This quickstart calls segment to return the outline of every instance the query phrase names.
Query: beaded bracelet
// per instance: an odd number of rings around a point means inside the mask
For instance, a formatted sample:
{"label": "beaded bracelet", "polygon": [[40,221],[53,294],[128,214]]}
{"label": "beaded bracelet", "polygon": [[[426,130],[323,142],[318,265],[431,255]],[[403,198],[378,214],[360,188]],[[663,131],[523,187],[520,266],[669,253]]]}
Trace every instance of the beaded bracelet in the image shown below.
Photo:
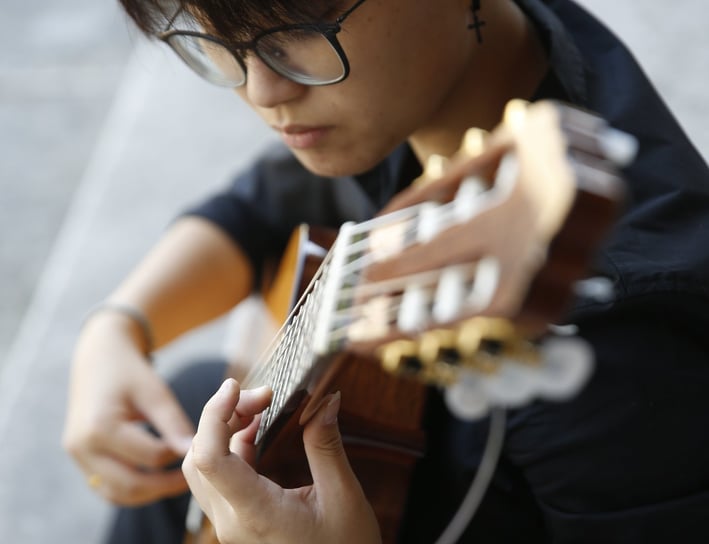
{"label": "beaded bracelet", "polygon": [[145,343],[145,355],[150,359],[155,346],[154,337],[151,324],[143,312],[134,307],[124,304],[107,301],[100,303],[90,310],[84,320],[85,324],[96,314],[108,311],[118,313],[128,317],[140,327]]}

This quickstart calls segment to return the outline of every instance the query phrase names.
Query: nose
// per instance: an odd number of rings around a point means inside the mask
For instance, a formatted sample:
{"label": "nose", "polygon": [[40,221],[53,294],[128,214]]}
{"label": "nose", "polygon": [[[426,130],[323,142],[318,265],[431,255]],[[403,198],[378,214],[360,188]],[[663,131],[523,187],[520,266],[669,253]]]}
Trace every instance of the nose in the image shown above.
{"label": "nose", "polygon": [[239,90],[249,102],[255,106],[263,108],[271,108],[292,100],[306,92],[307,86],[292,81],[280,75],[274,71],[255,55],[250,55],[245,60],[247,71],[246,84]]}

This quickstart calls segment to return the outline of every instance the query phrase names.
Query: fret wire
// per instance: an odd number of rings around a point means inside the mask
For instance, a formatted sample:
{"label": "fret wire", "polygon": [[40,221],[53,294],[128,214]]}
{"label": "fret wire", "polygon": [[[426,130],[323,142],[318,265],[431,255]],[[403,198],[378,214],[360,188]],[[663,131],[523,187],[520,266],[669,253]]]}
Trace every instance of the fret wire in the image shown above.
{"label": "fret wire", "polygon": [[[269,384],[274,392],[274,397],[270,406],[264,413],[257,438],[265,433],[283,407],[284,403],[293,391],[287,391],[283,384],[287,382],[283,381],[283,373],[289,353],[284,357],[284,348],[292,338],[294,329],[291,322],[281,329],[278,336],[279,340],[271,351],[275,353],[265,363],[268,368]],[[319,300],[323,283],[322,278],[326,276],[328,269],[327,263],[324,263],[319,272],[312,280],[306,292],[290,315],[289,319],[293,318],[295,311],[309,318],[315,305],[315,301]],[[309,319],[311,323],[315,322]]]}
{"label": "fret wire", "polygon": [[290,358],[293,335],[292,321],[283,343],[283,349],[280,355],[278,363],[279,367],[277,378],[274,384],[274,391],[275,395],[274,404],[276,413],[280,412],[284,404],[285,400],[284,398],[285,394],[284,376],[287,371],[290,362]]}
{"label": "fret wire", "polygon": [[303,308],[295,317],[293,323],[293,336],[291,344],[293,347],[289,356],[289,363],[283,383],[284,393],[283,393],[287,400],[293,392],[291,383],[298,351],[299,351],[302,337],[301,334],[302,321],[301,317],[307,309]]}
{"label": "fret wire", "polygon": [[278,398],[280,390],[277,386],[278,385],[279,377],[283,367],[282,363],[283,357],[283,352],[285,349],[287,344],[288,330],[286,330],[278,345],[273,361],[273,368],[271,374],[270,386],[273,392],[273,395],[271,403],[268,423],[270,425],[280,409],[278,405]]}
{"label": "fret wire", "polygon": [[303,302],[310,294],[314,285],[320,278],[325,276],[328,270],[330,262],[332,258],[332,253],[330,250],[323,260],[319,268],[316,272],[301,296],[294,305],[288,316],[274,338],[266,349],[263,355],[258,359],[258,364],[253,367],[247,375],[245,382],[250,382],[250,378],[251,374],[257,375],[261,366],[267,362],[275,351],[277,347],[283,332],[287,327],[292,316],[298,309]]}
{"label": "fret wire", "polygon": [[286,343],[286,348],[284,351],[284,359],[282,363],[282,370],[279,377],[278,386],[279,390],[278,395],[279,400],[277,405],[279,411],[282,409],[290,393],[288,390],[288,379],[289,375],[292,370],[293,348],[294,340],[297,333],[297,315],[296,315],[289,330],[290,330]]}

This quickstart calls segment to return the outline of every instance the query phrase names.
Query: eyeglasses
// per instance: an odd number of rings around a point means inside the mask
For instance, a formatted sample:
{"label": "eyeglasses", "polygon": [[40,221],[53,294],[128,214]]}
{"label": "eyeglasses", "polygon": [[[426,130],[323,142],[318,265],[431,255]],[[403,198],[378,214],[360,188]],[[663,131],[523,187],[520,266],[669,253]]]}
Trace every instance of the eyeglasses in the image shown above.
{"label": "eyeglasses", "polygon": [[193,30],[170,29],[180,13],[171,19],[166,30],[156,36],[168,44],[188,66],[204,79],[216,85],[226,87],[239,87],[246,83],[247,72],[244,60],[246,52],[252,51],[271,69],[283,77],[300,84],[313,86],[334,84],[344,80],[349,74],[349,62],[337,38],[344,22],[365,0],[359,0],[333,22],[309,23],[285,25],[263,31],[250,41],[231,46],[206,32],[199,22],[190,17],[189,22]]}

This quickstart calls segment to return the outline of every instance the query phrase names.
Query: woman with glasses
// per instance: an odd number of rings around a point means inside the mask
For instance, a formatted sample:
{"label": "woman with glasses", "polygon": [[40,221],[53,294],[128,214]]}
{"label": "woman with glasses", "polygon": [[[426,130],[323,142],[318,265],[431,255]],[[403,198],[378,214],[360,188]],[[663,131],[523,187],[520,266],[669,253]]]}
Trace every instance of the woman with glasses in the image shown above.
{"label": "woman with glasses", "polygon": [[[509,411],[501,455],[488,489],[459,542],[707,542],[709,538],[705,517],[709,506],[709,434],[703,431],[709,404],[709,342],[705,331],[709,316],[709,170],[626,49],[605,27],[571,0],[190,0],[120,0],[142,31],[168,44],[200,78],[235,91],[283,140],[228,187],[175,222],[158,246],[87,320],[76,349],[64,441],[97,493],[126,508],[119,515],[111,542],[178,542],[183,537],[188,485],[174,462],[189,451],[195,420],[202,415],[184,470],[191,489],[225,543],[380,543],[378,524],[341,447],[337,423],[339,396],[328,396],[303,432],[314,485],[297,491],[284,490],[251,470],[253,430],[228,441],[271,401],[268,390],[240,391],[238,383],[227,380],[200,410],[222,379],[223,365],[203,365],[174,387],[181,401],[149,366],[149,352],[228,310],[260,287],[263,270],[280,257],[292,228],[303,222],[331,226],[371,218],[418,175],[431,155],[452,156],[469,126],[492,130],[510,99],[558,99],[591,111],[639,140],[637,159],[624,170],[628,181],[627,207],[592,270],[613,287],[601,298],[580,294],[566,319],[594,349],[596,371],[581,393],[564,403],[539,401]],[[488,431],[488,421],[457,420],[434,390],[427,406],[428,443],[414,473],[398,538],[403,543],[434,543],[447,527],[478,469]],[[157,433],[133,423],[140,415]]]}

